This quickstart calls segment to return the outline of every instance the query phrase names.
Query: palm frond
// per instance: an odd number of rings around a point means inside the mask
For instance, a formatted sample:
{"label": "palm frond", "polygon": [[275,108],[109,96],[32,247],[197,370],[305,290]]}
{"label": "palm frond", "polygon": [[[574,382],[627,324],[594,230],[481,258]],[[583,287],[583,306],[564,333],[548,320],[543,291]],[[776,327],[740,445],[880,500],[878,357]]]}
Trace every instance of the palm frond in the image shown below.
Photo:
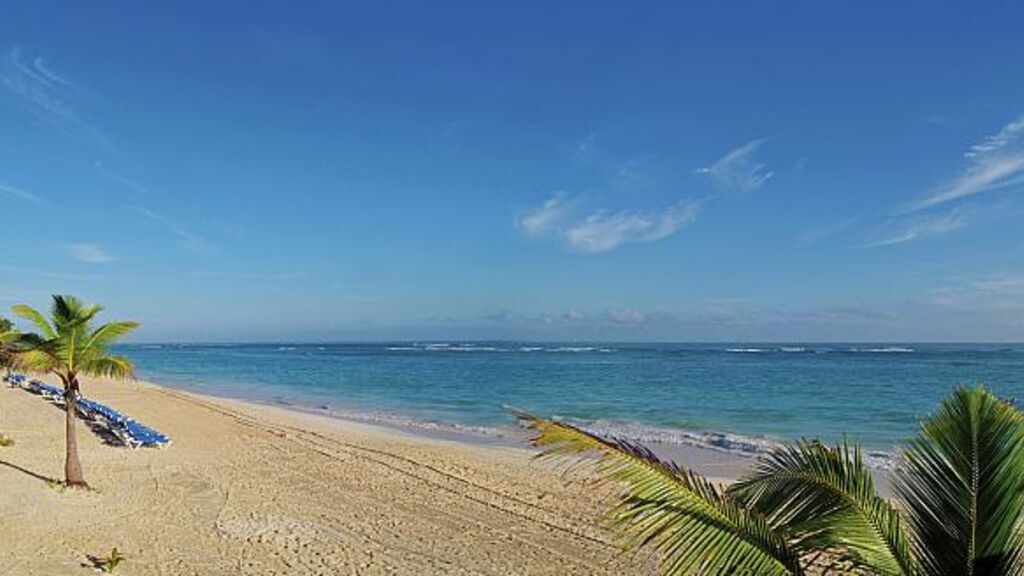
{"label": "palm frond", "polygon": [[538,433],[532,444],[545,449],[541,457],[593,457],[598,476],[605,481],[621,483],[625,490],[612,514],[613,525],[625,533],[630,547],[651,547],[660,552],[662,566],[666,574],[677,575],[699,573],[703,575],[754,574],[766,576],[803,575],[799,557],[780,534],[774,531],[763,516],[744,508],[698,474],[661,460],[648,449],[623,440],[602,438],[570,425],[541,419],[520,412],[519,418]]}
{"label": "palm frond", "polygon": [[80,373],[92,376],[124,380],[134,378],[134,367],[130,360],[121,356],[103,356],[90,359],[79,365]]}
{"label": "palm frond", "polygon": [[[37,311],[27,306],[17,306],[14,310],[43,329],[44,335],[25,334],[18,339],[18,352],[33,352],[26,358],[34,364],[41,367],[46,364],[65,381],[74,382],[78,374],[101,376],[124,379],[133,377],[134,368],[127,358],[109,355],[108,348],[119,338],[138,327],[136,322],[111,322],[93,330],[90,323],[103,308],[98,305],[85,305],[74,296],[54,295],[49,320]],[[50,358],[44,362],[43,356]]]}
{"label": "palm frond", "polygon": [[99,349],[104,350],[112,344],[118,339],[132,331],[140,325],[136,322],[129,322],[113,322],[102,325],[91,333],[85,343],[84,348],[88,350],[93,349]]}
{"label": "palm frond", "polygon": [[1021,517],[1024,510],[1024,418],[1021,413],[980,386],[970,388],[961,386],[942,402],[937,413],[924,423],[917,437],[907,444],[894,487],[904,503],[914,545],[927,574],[1021,574],[1021,552],[1022,544]]}
{"label": "palm frond", "polygon": [[54,295],[51,307],[51,317],[55,328],[60,332],[61,328],[68,328],[76,326],[86,326],[103,308],[99,305],[85,305],[76,297],[69,295]]}
{"label": "palm frond", "polygon": [[795,444],[780,446],[761,458],[753,471],[741,478],[729,488],[729,494],[767,517],[771,526],[792,536],[792,546],[805,554],[823,550],[841,550],[857,563],[880,575],[911,575],[919,572],[897,510],[876,494],[873,479],[860,449],[844,443],[834,447],[828,447],[818,442],[801,441]]}
{"label": "palm frond", "polygon": [[59,362],[50,354],[40,349],[32,349],[14,354],[14,364],[18,367],[32,372],[43,373],[51,372],[59,366]]}
{"label": "palm frond", "polygon": [[42,313],[27,305],[16,305],[11,308],[17,315],[33,323],[42,333],[45,338],[52,339],[56,337],[56,333],[54,328]]}

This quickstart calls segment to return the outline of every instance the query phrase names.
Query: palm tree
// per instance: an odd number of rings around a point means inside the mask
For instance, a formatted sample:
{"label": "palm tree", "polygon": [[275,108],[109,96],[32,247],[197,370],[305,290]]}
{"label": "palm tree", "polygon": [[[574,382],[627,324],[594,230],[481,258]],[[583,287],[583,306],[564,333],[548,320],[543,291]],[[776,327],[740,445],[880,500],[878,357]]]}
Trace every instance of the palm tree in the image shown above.
{"label": "palm tree", "polygon": [[622,491],[610,516],[612,525],[627,536],[626,546],[657,549],[664,574],[796,576],[818,572],[823,557],[845,565],[844,573],[927,576],[1024,574],[1024,415],[980,386],[956,388],[904,447],[893,474],[895,503],[879,497],[861,450],[844,442],[832,447],[810,440],[777,447],[760,459],[752,471],[727,488],[718,487],[695,473],[661,459],[645,447],[624,440],[597,436],[570,425],[519,414],[526,424],[538,433],[532,443],[545,449],[541,455],[594,463],[599,480],[621,485]]}
{"label": "palm tree", "polygon": [[[18,340],[19,335],[14,329],[13,325],[10,320],[0,317],[0,365],[4,370],[5,380],[10,377],[12,368],[14,363],[14,343]],[[11,439],[0,431],[0,445],[10,445]]]}
{"label": "palm tree", "polygon": [[138,324],[134,322],[112,322],[93,328],[92,322],[103,308],[98,305],[85,305],[74,296],[54,295],[49,319],[31,307],[23,305],[14,306],[14,312],[32,323],[40,330],[41,334],[25,334],[19,339],[24,351],[18,352],[18,362],[30,370],[41,373],[52,373],[60,379],[64,387],[66,441],[65,484],[71,487],[86,487],[78,455],[76,435],[76,404],[80,394],[79,377],[84,375],[127,379],[133,376],[133,366],[127,358],[109,354],[109,347],[118,339],[136,328]]}
{"label": "palm tree", "polygon": [[0,366],[5,370],[5,377],[10,377],[10,373],[14,362],[14,344],[18,338],[18,334],[14,329],[12,322],[8,318],[0,317]]}

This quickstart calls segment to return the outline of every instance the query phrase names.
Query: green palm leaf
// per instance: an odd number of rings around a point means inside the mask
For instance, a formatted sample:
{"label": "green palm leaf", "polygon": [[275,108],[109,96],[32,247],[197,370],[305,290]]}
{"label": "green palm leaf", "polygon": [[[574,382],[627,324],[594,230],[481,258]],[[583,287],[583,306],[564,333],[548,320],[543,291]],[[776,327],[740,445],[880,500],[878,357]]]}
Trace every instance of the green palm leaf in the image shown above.
{"label": "green palm leaf", "polygon": [[793,445],[780,446],[759,460],[755,469],[730,487],[729,493],[750,507],[763,513],[773,527],[791,535],[793,547],[806,553],[822,550],[832,550],[848,555],[856,563],[882,575],[916,575],[919,570],[901,525],[900,517],[896,509],[877,495],[872,477],[859,448],[852,448],[845,443],[835,447],[827,447],[818,442],[801,441]]}
{"label": "green palm leaf", "polygon": [[112,322],[99,327],[90,334],[85,344],[85,349],[104,349],[112,345],[115,341],[129,333],[140,326],[137,322]]}
{"label": "green palm leaf", "polygon": [[803,575],[799,556],[759,513],[748,510],[699,475],[658,458],[644,447],[621,440],[602,438],[567,424],[539,419],[527,414],[519,414],[520,418],[539,434],[532,443],[544,448],[543,457],[573,457],[593,455],[600,479],[624,484],[625,491],[612,514],[612,523],[627,535],[629,547],[651,547],[660,552],[662,566],[666,574],[677,575],[698,573],[704,575],[750,574],[764,576]]}
{"label": "green palm leaf", "polygon": [[15,365],[21,368],[32,372],[41,373],[48,373],[54,371],[59,365],[55,358],[51,355],[42,350],[29,350],[15,355]]}
{"label": "green palm leaf", "polygon": [[129,379],[134,377],[134,368],[130,360],[124,357],[116,356],[106,356],[88,360],[82,366],[82,372],[94,376],[118,379],[122,380]]}
{"label": "green palm leaf", "polygon": [[979,386],[973,388],[959,387],[941,404],[937,413],[923,425],[918,437],[908,443],[894,489],[904,502],[914,544],[927,574],[1021,574],[1022,516],[1024,509],[1024,418],[1019,411]]}
{"label": "green palm leaf", "polygon": [[16,314],[29,321],[38,327],[44,337],[48,339],[56,338],[56,332],[44,315],[28,305],[15,305],[12,309]]}
{"label": "green palm leaf", "polygon": [[55,295],[51,307],[51,316],[54,325],[58,330],[62,327],[66,328],[77,325],[87,324],[103,309],[102,306],[96,304],[87,306],[74,296],[66,295]]}

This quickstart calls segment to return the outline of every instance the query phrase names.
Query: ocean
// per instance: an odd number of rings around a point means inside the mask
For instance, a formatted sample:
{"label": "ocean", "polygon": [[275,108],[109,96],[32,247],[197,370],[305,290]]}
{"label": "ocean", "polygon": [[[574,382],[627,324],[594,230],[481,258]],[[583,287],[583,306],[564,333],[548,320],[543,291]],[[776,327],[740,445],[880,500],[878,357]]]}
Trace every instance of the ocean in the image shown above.
{"label": "ocean", "polygon": [[835,440],[846,436],[883,457],[914,432],[917,425],[957,383],[983,383],[1001,397],[1024,398],[1024,344],[621,344],[497,342],[402,342],[392,343],[202,345],[198,344],[125,345],[117,348],[136,363],[141,377],[169,386],[212,395],[295,407],[355,419],[476,435],[482,438],[506,436],[516,425],[512,407],[577,423],[593,430],[648,441],[701,446],[755,454],[773,442],[803,437]]}

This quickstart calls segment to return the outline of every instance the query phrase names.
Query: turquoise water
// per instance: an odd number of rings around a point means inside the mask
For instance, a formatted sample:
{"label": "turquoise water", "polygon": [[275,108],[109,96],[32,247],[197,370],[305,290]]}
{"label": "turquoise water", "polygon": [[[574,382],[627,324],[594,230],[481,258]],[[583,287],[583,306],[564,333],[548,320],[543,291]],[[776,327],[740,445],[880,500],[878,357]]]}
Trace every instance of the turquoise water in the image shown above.
{"label": "turquoise water", "polygon": [[915,426],[957,382],[983,382],[1003,397],[1024,397],[1024,345],[904,345],[832,344],[826,345],[624,344],[473,343],[278,344],[272,345],[130,345],[120,349],[137,363],[141,377],[197,392],[332,411],[342,415],[457,428],[485,433],[515,425],[509,406],[580,422],[601,430],[643,439],[711,444],[730,449],[755,450],[759,439],[780,440],[812,435],[830,439],[846,434],[874,450],[887,451],[913,432]]}

